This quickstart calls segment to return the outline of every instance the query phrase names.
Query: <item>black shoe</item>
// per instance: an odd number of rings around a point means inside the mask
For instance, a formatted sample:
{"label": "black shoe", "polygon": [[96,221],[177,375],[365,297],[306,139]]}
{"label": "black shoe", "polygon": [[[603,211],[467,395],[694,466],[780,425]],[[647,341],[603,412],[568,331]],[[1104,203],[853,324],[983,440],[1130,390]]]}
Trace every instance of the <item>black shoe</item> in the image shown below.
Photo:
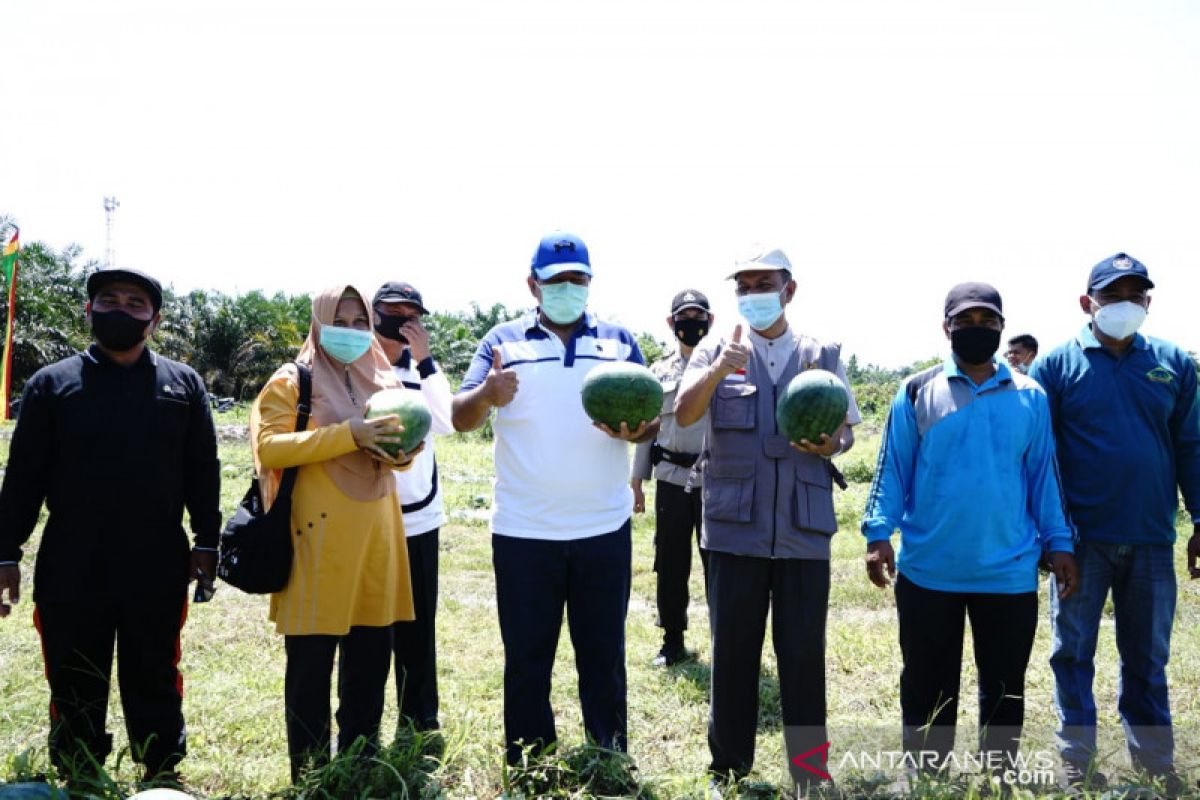
{"label": "black shoe", "polygon": [[1108,788],[1109,782],[1106,776],[1088,762],[1080,762],[1064,760],[1063,765],[1063,778],[1068,790],[1082,790],[1103,791]]}
{"label": "black shoe", "polygon": [[1164,796],[1170,798],[1176,798],[1193,788],[1189,786],[1172,765],[1164,768],[1151,769],[1147,771],[1150,778],[1161,785]]}
{"label": "black shoe", "polygon": [[656,667],[669,667],[692,660],[696,655],[681,645],[677,647],[664,644],[657,655],[652,661],[652,665]]}

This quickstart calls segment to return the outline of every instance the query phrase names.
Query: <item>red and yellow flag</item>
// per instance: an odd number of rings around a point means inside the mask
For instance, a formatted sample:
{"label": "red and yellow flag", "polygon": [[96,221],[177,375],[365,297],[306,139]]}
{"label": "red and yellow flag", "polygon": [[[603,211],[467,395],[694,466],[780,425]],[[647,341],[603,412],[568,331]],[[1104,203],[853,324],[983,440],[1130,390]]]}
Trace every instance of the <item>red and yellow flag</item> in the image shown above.
{"label": "red and yellow flag", "polygon": [[19,229],[13,225],[13,234],[0,253],[0,264],[7,289],[7,318],[4,342],[3,359],[0,369],[0,411],[2,415],[0,419],[7,420],[11,419],[10,406],[13,329],[14,325],[19,245]]}

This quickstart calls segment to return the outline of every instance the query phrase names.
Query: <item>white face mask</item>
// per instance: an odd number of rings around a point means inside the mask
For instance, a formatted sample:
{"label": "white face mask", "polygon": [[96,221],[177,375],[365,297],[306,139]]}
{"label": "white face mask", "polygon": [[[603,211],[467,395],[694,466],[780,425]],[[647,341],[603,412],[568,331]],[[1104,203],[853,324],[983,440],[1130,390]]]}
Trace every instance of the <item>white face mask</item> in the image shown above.
{"label": "white face mask", "polygon": [[740,295],[737,299],[739,313],[754,330],[762,331],[771,327],[779,318],[783,312],[781,297],[782,292],[769,292]]}
{"label": "white face mask", "polygon": [[1101,332],[1116,340],[1123,340],[1132,336],[1139,328],[1144,321],[1147,315],[1146,309],[1137,303],[1129,301],[1122,301],[1101,306],[1092,313],[1094,322]]}

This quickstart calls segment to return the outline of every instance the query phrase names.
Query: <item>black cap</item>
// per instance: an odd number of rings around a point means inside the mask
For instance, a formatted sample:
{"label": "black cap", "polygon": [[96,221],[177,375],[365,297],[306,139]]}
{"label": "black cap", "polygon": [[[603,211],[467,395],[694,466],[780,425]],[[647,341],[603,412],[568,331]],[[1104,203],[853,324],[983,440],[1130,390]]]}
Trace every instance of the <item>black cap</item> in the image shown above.
{"label": "black cap", "polygon": [[947,294],[945,302],[945,318],[949,319],[966,310],[973,308],[983,308],[992,310],[1003,319],[1002,301],[999,292],[989,284],[978,282],[969,282],[956,285]]}
{"label": "black cap", "polygon": [[1143,280],[1148,288],[1154,288],[1154,284],[1149,278],[1147,269],[1143,263],[1122,252],[1114,255],[1098,263],[1092,268],[1088,281],[1088,292],[1097,291],[1124,277],[1135,276]]}
{"label": "black cap", "polygon": [[431,313],[423,305],[421,293],[410,283],[398,281],[391,281],[383,284],[375,294],[372,302],[373,306],[383,302],[401,302],[415,304],[423,314]]}
{"label": "black cap", "polygon": [[89,301],[93,299],[102,287],[111,283],[120,281],[132,283],[141,286],[149,294],[153,308],[156,313],[161,309],[163,301],[162,287],[158,280],[138,270],[125,268],[110,268],[99,270],[90,274],[86,282],[86,289]]}
{"label": "black cap", "polygon": [[676,294],[672,301],[671,308],[671,312],[673,315],[688,308],[696,308],[701,309],[707,312],[711,310],[707,297],[702,293],[693,289],[687,289]]}

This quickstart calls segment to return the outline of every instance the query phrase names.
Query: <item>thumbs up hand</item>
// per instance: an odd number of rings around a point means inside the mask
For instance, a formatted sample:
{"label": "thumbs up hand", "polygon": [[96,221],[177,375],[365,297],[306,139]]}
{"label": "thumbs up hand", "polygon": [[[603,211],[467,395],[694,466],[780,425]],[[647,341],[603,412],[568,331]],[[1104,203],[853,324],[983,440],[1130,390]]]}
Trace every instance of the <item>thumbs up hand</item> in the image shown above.
{"label": "thumbs up hand", "polygon": [[750,346],[742,343],[742,326],[740,322],[734,329],[731,340],[723,346],[717,361],[714,366],[716,372],[723,378],[744,369],[749,360],[750,352]]}
{"label": "thumbs up hand", "polygon": [[495,407],[502,407],[510,403],[518,390],[518,376],[514,370],[503,368],[500,349],[493,344],[490,349],[492,360],[492,367],[484,383],[484,391],[491,405]]}

